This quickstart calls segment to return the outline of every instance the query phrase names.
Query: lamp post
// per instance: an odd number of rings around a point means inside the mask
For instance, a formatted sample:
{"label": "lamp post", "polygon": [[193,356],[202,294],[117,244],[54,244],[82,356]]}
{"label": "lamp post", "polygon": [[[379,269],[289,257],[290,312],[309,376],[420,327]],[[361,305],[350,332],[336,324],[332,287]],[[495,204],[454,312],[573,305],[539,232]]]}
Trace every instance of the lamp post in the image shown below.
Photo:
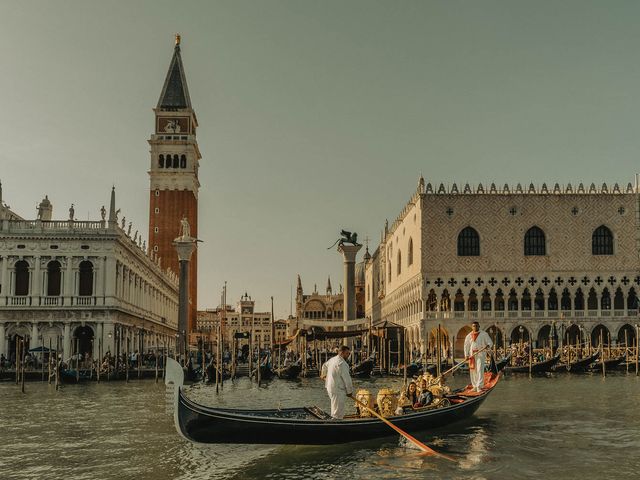
{"label": "lamp post", "polygon": [[520,346],[522,347],[523,340],[523,336],[524,328],[521,324],[521,326],[519,326],[520,340]]}

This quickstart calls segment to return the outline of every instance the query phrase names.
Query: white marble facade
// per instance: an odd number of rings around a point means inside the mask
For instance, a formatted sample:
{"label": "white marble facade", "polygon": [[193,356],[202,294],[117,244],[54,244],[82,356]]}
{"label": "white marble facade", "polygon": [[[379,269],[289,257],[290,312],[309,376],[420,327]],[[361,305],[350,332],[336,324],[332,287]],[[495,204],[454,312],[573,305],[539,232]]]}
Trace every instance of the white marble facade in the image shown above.
{"label": "white marble facade", "polygon": [[113,192],[108,221],[103,209],[101,221],[84,221],[0,220],[0,354],[10,357],[15,350],[16,336],[25,339],[30,349],[41,346],[62,348],[65,359],[78,351],[96,358],[101,353],[117,353],[161,347],[171,348],[175,342],[178,312],[178,279],[174,273],[162,269],[160,260],[147,251],[141,240],[124,229],[123,223],[118,221],[115,209],[115,193]]}

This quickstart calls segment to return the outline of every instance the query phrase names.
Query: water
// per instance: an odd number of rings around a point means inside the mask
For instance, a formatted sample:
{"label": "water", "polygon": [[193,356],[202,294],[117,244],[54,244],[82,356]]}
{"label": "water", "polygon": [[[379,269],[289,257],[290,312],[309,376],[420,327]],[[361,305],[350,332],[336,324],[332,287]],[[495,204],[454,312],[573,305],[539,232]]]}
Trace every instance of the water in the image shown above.
{"label": "water", "polygon": [[[457,463],[423,455],[401,443],[396,435],[380,440],[333,446],[194,445],[183,441],[177,434],[165,409],[164,385],[148,381],[137,381],[65,386],[59,391],[45,384],[27,383],[25,395],[13,383],[0,383],[0,479],[238,479],[438,479],[478,479],[547,478],[568,479],[637,478],[640,467],[640,377],[616,373],[604,379],[596,375],[574,376],[565,375],[549,378],[510,377],[501,382],[473,418],[444,429],[415,435],[430,446],[457,459]],[[275,380],[259,389],[245,378],[233,385],[226,384],[223,393],[216,397],[215,387],[196,386],[189,394],[197,401],[211,405],[281,407],[315,404],[328,410],[328,402],[319,379],[305,379],[295,382]],[[373,381],[355,381],[357,385],[373,390],[399,382],[394,379],[380,379]]]}

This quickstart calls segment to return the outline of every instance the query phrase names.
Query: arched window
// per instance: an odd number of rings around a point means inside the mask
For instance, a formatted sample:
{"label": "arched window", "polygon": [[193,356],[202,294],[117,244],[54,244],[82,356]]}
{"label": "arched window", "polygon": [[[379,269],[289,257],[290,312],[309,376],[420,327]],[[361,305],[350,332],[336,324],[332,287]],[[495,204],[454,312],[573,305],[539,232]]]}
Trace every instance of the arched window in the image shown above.
{"label": "arched window", "polygon": [[466,227],[458,234],[457,246],[458,256],[480,256],[480,240],[477,231],[471,227]]}
{"label": "arched window", "polygon": [[529,229],[525,234],[524,241],[524,256],[542,256],[546,255],[546,249],[545,234],[539,227],[535,226]]}
{"label": "arched window", "polygon": [[408,252],[407,265],[410,266],[413,264],[413,243],[412,238],[409,238],[408,247]]}
{"label": "arched window", "polygon": [[89,261],[82,261],[79,266],[79,287],[78,296],[93,296],[93,279],[94,273],[93,264]]}
{"label": "arched window", "polygon": [[159,157],[158,164],[159,168],[164,168],[164,164],[165,160],[164,159],[164,155],[160,154]]}
{"label": "arched window", "polygon": [[558,309],[558,300],[556,292],[554,288],[551,288],[549,292],[548,299],[548,310],[553,311],[559,310]]}
{"label": "arched window", "polygon": [[182,154],[180,158],[180,168],[185,169],[187,165],[187,162],[186,155]]}
{"label": "arched window", "polygon": [[592,238],[592,255],[613,255],[613,235],[610,229],[603,225],[596,229],[593,233]]}
{"label": "arched window", "polygon": [[173,168],[178,168],[179,166],[179,157],[177,154],[173,156]]}
{"label": "arched window", "polygon": [[392,278],[391,263],[390,259],[388,262],[388,281],[391,282]]}
{"label": "arched window", "polygon": [[397,255],[397,275],[399,276],[401,273],[402,261],[401,256],[401,252],[402,251],[398,250]]}
{"label": "arched window", "polygon": [[636,294],[634,288],[631,288],[628,295],[627,300],[627,309],[632,310],[636,310],[638,307],[638,299]]}
{"label": "arched window", "polygon": [[601,301],[601,309],[604,310],[610,310],[611,308],[611,297],[608,289],[606,288],[602,290]]}
{"label": "arched window", "polygon": [[47,296],[59,296],[61,293],[61,264],[57,261],[50,261],[47,265]]}
{"label": "arched window", "polygon": [[25,260],[21,260],[15,263],[15,283],[14,296],[27,296],[29,293],[29,285],[30,281],[29,264]]}

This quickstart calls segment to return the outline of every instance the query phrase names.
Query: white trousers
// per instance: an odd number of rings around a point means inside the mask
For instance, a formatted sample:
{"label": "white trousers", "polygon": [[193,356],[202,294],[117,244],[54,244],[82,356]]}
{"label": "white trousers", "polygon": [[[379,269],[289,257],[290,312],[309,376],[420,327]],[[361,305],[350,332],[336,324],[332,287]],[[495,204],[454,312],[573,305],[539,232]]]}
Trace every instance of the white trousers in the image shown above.
{"label": "white trousers", "polygon": [[478,389],[482,389],[484,385],[484,372],[486,361],[484,353],[481,353],[475,356],[475,368],[470,369],[470,376],[471,384],[474,388]]}
{"label": "white trousers", "polygon": [[331,416],[336,419],[343,419],[345,413],[346,393],[339,391],[337,392],[328,392],[329,397],[331,402]]}

